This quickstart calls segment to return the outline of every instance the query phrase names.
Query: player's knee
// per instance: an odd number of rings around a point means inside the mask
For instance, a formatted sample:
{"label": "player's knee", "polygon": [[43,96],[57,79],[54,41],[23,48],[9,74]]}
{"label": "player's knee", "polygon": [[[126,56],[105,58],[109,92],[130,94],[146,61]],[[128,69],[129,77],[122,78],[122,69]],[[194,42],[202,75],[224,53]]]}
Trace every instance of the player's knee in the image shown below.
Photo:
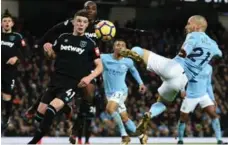
{"label": "player's knee", "polygon": [[110,115],[115,112],[117,107],[117,103],[113,101],[109,101],[106,107],[106,112],[110,114]]}
{"label": "player's knee", "polygon": [[121,118],[123,122],[127,122],[128,120],[129,119],[127,114],[122,115],[121,113]]}
{"label": "player's knee", "polygon": [[52,101],[51,101],[50,105],[54,107],[57,112],[64,107],[65,103],[62,99],[56,98]]}
{"label": "player's knee", "polygon": [[9,101],[13,98],[12,97],[10,94],[2,93],[2,97],[4,101]]}
{"label": "player's knee", "polygon": [[207,114],[209,115],[211,119],[215,119],[220,117],[219,116],[215,111],[212,111]]}
{"label": "player's knee", "polygon": [[37,112],[40,112],[41,114],[45,114],[46,110],[47,110],[48,104],[43,103],[41,102],[38,107],[37,110]]}
{"label": "player's knee", "polygon": [[190,114],[186,113],[181,112],[180,117],[180,121],[183,122],[187,122],[188,121],[188,117],[189,115]]}

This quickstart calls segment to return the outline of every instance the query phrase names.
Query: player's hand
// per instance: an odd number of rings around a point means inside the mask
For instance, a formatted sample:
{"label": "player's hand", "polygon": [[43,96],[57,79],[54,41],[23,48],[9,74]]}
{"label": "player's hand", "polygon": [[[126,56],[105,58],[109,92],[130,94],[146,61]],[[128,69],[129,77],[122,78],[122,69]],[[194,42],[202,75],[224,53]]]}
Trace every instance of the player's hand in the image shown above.
{"label": "player's hand", "polygon": [[87,77],[83,77],[79,83],[78,86],[80,88],[86,87],[89,83],[90,85],[90,83],[92,79],[90,76],[85,76]]}
{"label": "player's hand", "polygon": [[5,63],[8,64],[12,65],[16,64],[16,63],[18,59],[18,57],[16,56],[12,57]]}
{"label": "player's hand", "polygon": [[142,95],[143,94],[145,93],[147,89],[145,85],[143,84],[142,83],[139,87],[139,91]]}
{"label": "player's hand", "polygon": [[54,52],[52,48],[53,45],[52,44],[48,42],[49,43],[46,43],[43,45],[44,51],[49,57],[52,57],[54,54]]}

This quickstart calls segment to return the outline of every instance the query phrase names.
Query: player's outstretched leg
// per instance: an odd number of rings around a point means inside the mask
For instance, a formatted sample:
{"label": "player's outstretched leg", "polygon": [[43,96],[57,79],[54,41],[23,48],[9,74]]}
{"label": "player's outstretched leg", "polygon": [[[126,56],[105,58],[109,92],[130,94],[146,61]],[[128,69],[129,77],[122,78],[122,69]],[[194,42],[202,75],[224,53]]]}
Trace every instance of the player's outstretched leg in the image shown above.
{"label": "player's outstretched leg", "polygon": [[124,57],[128,57],[133,59],[134,60],[138,62],[142,62],[143,60],[142,55],[143,57],[143,49],[142,49],[138,47],[133,47],[135,48],[131,48],[133,49],[131,50],[124,48],[120,49],[119,54]]}
{"label": "player's outstretched leg", "polygon": [[56,115],[57,112],[61,109],[62,109],[65,103],[60,99],[59,98],[55,98],[49,105],[45,113],[43,120],[41,122],[39,127],[35,133],[34,137],[32,139],[28,144],[35,144],[46,134],[49,129],[49,128],[51,125],[53,120]]}
{"label": "player's outstretched leg", "polygon": [[161,102],[157,102],[153,104],[152,105],[149,112],[146,112],[137,127],[136,132],[136,133],[142,137],[143,137],[144,133],[145,135],[148,127],[148,124],[151,118],[152,118],[159,115],[166,110],[166,106]]}

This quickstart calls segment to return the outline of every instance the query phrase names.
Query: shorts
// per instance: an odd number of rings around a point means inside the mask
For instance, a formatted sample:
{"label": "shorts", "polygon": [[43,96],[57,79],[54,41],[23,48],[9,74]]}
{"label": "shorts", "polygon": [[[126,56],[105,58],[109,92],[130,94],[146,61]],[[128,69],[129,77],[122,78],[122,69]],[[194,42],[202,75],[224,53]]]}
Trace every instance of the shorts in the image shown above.
{"label": "shorts", "polygon": [[120,91],[114,93],[109,97],[107,97],[108,102],[109,101],[113,101],[117,103],[118,105],[117,112],[120,113],[125,112],[127,110],[125,105],[125,101],[126,99],[128,94]]}
{"label": "shorts", "polygon": [[79,109],[78,112],[78,116],[80,117],[84,117],[91,118],[95,117],[96,111],[96,106],[95,108],[94,104],[89,104],[85,101],[82,100],[81,104],[80,102],[80,107],[77,109]]}
{"label": "shorts", "polygon": [[54,98],[58,98],[62,100],[66,104],[72,101],[73,97],[75,97],[75,96],[77,92],[75,89],[71,88],[54,87],[53,87],[48,87],[48,88],[44,94],[41,100],[41,102],[45,104],[49,104]]}
{"label": "shorts", "polygon": [[159,75],[163,82],[161,86],[158,89],[159,95],[164,99],[170,102],[172,102],[176,97],[179,91],[184,89],[188,81],[186,74],[185,75],[184,70],[181,65],[174,60],[170,59],[164,57],[151,52],[148,59],[147,70],[153,72],[154,72],[158,75]]}
{"label": "shorts", "polygon": [[203,96],[198,98],[189,98],[187,97],[183,100],[180,111],[184,113],[189,113],[194,111],[197,105],[199,104],[201,108],[204,108],[208,106],[214,105],[214,103],[210,98],[208,94],[207,94]]}
{"label": "shorts", "polygon": [[49,104],[54,98],[58,98],[64,101],[64,103],[69,103],[76,95],[80,90],[81,89],[77,88],[77,84],[79,81],[72,78],[61,75],[58,75],[54,74],[53,76],[52,74],[51,80],[48,87],[41,100],[42,103]]}
{"label": "shorts", "polygon": [[13,90],[15,86],[15,77],[11,75],[7,75],[7,74],[6,72],[2,72],[2,76],[1,79],[2,77],[1,84],[1,92],[7,94],[11,95],[13,94]]}

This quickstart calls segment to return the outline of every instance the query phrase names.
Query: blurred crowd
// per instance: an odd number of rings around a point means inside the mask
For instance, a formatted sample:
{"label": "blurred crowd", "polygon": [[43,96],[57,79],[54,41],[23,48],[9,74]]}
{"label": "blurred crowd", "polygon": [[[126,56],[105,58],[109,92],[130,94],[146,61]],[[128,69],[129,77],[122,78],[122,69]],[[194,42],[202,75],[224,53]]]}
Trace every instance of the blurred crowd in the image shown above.
{"label": "blurred crowd", "polygon": [[[30,106],[34,102],[38,96],[42,95],[47,87],[50,73],[53,71],[53,62],[44,58],[42,48],[33,47],[37,39],[37,38],[26,32],[24,35],[33,53],[32,59],[26,59],[19,64],[18,67],[19,74],[16,80],[16,87],[14,92],[12,121],[4,135],[5,136],[31,136],[34,134],[37,124],[33,122],[27,123],[22,119],[22,115]],[[118,36],[126,40],[129,48],[135,45],[139,45],[163,56],[172,58],[176,55],[182,44],[185,38],[183,28],[171,29],[172,28],[151,30],[149,32],[135,31],[131,31],[126,28],[118,30]],[[228,99],[226,98],[228,95],[228,45],[226,40],[228,40],[228,33],[220,26],[216,27],[216,29],[209,29],[208,34],[215,40],[216,40],[223,52],[223,56],[222,60],[216,60],[212,62],[214,70],[213,80],[215,96],[217,104],[217,112],[220,116],[221,126],[225,136],[228,128],[227,122],[228,118]],[[132,120],[137,124],[142,117],[144,112],[149,110],[151,104],[155,102],[158,97],[157,89],[161,83],[161,81],[159,77],[153,73],[148,73],[143,65],[137,65],[139,71],[142,78],[148,89],[147,93],[141,96],[137,91],[138,87],[134,79],[129,74],[126,81],[129,88],[129,95],[126,102],[127,110]],[[174,103],[169,106],[166,112],[151,121],[150,126],[149,135],[152,136],[173,137],[177,136],[177,125],[182,99],[178,96]],[[186,136],[193,137],[208,137],[215,136],[211,126],[211,121],[207,115],[198,107],[191,116],[191,120],[187,123],[186,132]],[[102,111],[92,122],[92,136],[120,136],[116,125],[109,115]],[[51,136],[68,136],[71,124],[71,120],[66,120],[63,115],[56,118],[52,126],[48,135]],[[100,42],[99,46],[103,53],[113,52],[111,42],[107,43]],[[127,24],[127,28],[134,28],[133,24]],[[73,118],[78,117],[76,113]]]}

